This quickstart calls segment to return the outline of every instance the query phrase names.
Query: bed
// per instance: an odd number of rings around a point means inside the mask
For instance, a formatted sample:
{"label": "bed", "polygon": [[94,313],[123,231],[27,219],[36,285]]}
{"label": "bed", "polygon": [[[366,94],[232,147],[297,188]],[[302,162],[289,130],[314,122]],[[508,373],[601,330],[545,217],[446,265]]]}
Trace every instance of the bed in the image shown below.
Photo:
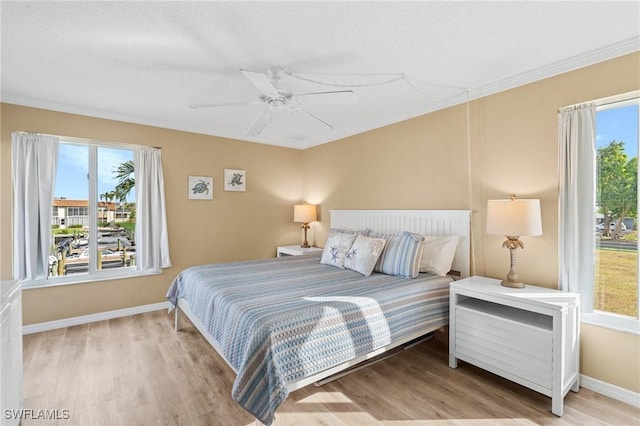
{"label": "bed", "polygon": [[[448,324],[449,291],[450,275],[445,276],[421,273],[413,279],[375,272],[366,277],[355,271],[321,263],[322,253],[299,256],[195,266],[182,271],[170,286],[167,297],[175,308],[175,328],[179,330],[179,312],[183,312],[200,332],[237,374],[231,394],[233,399],[263,424],[272,424],[277,409],[290,392],[330,376],[436,330]],[[408,232],[437,237],[458,236],[450,273],[462,277],[469,276],[470,250],[470,212],[455,210],[331,210],[331,229],[371,230],[384,233]]]}

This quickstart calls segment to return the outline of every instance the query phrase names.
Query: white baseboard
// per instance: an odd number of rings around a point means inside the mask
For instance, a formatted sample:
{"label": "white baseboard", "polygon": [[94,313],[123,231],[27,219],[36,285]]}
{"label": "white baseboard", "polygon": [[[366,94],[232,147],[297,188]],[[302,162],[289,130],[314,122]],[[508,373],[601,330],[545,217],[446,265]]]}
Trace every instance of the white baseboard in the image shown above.
{"label": "white baseboard", "polygon": [[627,389],[598,380],[584,375],[580,375],[580,386],[601,394],[603,395],[631,405],[640,408],[640,394]]}
{"label": "white baseboard", "polygon": [[[123,317],[155,311],[169,308],[169,301],[139,306],[69,318],[41,323],[23,326],[23,335],[62,328],[110,319]],[[627,389],[598,380],[584,375],[580,375],[580,386],[606,396],[631,405],[640,408],[640,394]]]}
{"label": "white baseboard", "polygon": [[62,328],[110,319],[123,317],[150,312],[169,308],[169,301],[139,306],[109,311],[81,316],[22,326],[23,335]]}

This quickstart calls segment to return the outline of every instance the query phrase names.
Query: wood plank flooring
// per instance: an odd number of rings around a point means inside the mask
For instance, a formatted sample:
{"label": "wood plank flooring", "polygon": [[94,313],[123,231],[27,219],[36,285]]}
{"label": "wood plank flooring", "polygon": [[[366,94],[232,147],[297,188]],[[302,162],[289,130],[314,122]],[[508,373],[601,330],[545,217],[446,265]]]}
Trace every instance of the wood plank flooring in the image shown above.
{"label": "wood plank flooring", "polygon": [[[88,324],[24,336],[24,408],[34,410],[58,410],[58,419],[23,418],[22,426],[77,425],[253,425],[255,420],[230,398],[234,373],[185,318],[181,332],[173,331],[173,315],[159,311],[150,313]],[[430,340],[319,388],[312,385],[292,393],[278,411],[274,425],[385,425],[389,426],[444,425],[640,425],[640,410],[585,389],[567,394],[563,418],[550,413],[552,399],[464,363],[454,370],[447,367],[447,347],[436,340]]]}

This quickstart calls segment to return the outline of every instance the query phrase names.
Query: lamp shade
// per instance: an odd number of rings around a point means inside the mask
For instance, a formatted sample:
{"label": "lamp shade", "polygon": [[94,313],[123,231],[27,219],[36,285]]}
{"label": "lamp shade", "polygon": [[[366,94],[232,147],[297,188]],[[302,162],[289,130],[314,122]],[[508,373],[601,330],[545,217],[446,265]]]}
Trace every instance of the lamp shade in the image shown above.
{"label": "lamp shade", "polygon": [[502,199],[500,200],[488,200],[487,205],[487,219],[486,232],[489,234],[509,236],[533,236],[542,234],[540,203],[539,199]]}
{"label": "lamp shade", "polygon": [[294,205],[294,222],[309,223],[317,220],[316,209],[316,205],[303,204],[305,205]]}

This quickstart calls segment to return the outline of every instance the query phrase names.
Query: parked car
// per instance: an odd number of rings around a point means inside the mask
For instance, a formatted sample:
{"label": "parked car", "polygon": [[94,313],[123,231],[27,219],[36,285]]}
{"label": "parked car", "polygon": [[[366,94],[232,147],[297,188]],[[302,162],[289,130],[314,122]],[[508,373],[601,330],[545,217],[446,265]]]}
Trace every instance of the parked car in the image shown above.
{"label": "parked car", "polygon": [[[610,222],[610,232],[614,232],[616,228],[616,223],[614,222]],[[596,229],[600,231],[603,231],[604,229],[604,223],[601,223],[596,225]],[[626,231],[627,229],[625,224],[621,222],[620,227],[620,231]]]}

